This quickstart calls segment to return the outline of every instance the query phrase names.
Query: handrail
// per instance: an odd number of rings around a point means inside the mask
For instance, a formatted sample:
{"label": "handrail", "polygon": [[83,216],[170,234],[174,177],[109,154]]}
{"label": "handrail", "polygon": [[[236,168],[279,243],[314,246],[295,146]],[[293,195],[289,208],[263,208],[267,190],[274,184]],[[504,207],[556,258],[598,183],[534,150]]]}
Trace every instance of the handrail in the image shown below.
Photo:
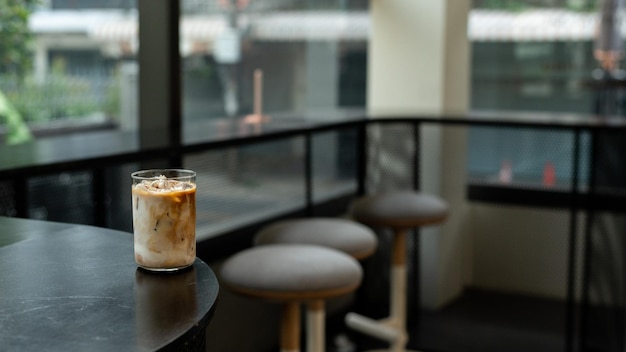
{"label": "handrail", "polygon": [[[493,112],[473,112],[466,114],[390,114],[383,116],[367,116],[363,111],[328,119],[273,117],[271,122],[260,126],[260,130],[244,130],[240,120],[212,120],[185,127],[196,133],[195,138],[181,145],[141,149],[136,133],[125,131],[101,131],[87,134],[45,139],[24,145],[0,147],[0,182],[11,182],[17,217],[28,217],[28,178],[71,171],[90,171],[92,175],[95,225],[106,226],[105,168],[113,166],[183,156],[219,149],[238,147],[290,138],[302,138],[305,146],[304,161],[305,207],[283,216],[312,215],[315,206],[312,194],[312,139],[316,134],[344,129],[356,129],[357,154],[356,158],[357,188],[354,195],[365,193],[367,154],[367,128],[375,125],[408,124],[412,129],[413,144],[419,145],[420,131],[425,125],[442,126],[516,128],[573,132],[574,138],[571,186],[559,189],[519,187],[514,184],[489,184],[467,183],[469,200],[569,209],[570,215],[570,239],[568,271],[568,342],[573,331],[574,295],[576,281],[574,255],[577,251],[576,235],[578,231],[577,216],[580,211],[590,212],[594,209],[622,211],[626,195],[600,194],[594,184],[594,152],[592,158],[586,189],[582,186],[579,166],[581,149],[580,142],[582,132],[589,132],[593,143],[597,142],[597,133],[612,130],[626,132],[626,119],[615,117],[603,117],[587,115]],[[248,244],[251,234],[263,224],[257,223],[233,230],[222,236],[217,236],[198,244],[198,250],[213,256],[223,256]],[[418,150],[413,158],[413,169],[419,175]],[[419,189],[419,177],[415,177],[413,187]],[[591,229],[586,226],[587,240]],[[82,145],[85,150],[74,150]]]}
{"label": "handrail", "polygon": [[[188,142],[180,146],[167,146],[145,149],[140,148],[137,133],[126,131],[103,131],[86,134],[44,139],[27,144],[0,148],[0,181],[11,181],[17,189],[26,190],[25,180],[29,177],[83,170],[98,171],[109,166],[163,159],[164,155],[178,157],[210,150],[243,146],[289,138],[302,137],[310,143],[311,136],[323,132],[351,128],[362,130],[359,143],[365,144],[365,130],[368,126],[401,123],[408,123],[417,126],[433,125],[448,126],[518,128],[571,131],[577,135],[584,131],[626,130],[626,119],[615,117],[601,117],[588,115],[502,112],[473,112],[465,114],[442,114],[404,115],[400,114],[370,117],[361,111],[342,113],[336,118],[320,113],[322,119],[316,120],[315,112],[304,118],[289,116],[275,116],[270,123],[261,125],[261,130],[242,130],[241,120],[217,119],[195,124],[187,127],[197,133],[205,133],[206,137],[196,138],[196,142]],[[543,195],[544,204],[564,208],[571,204],[571,192],[567,190],[541,189],[525,189],[518,191],[515,186],[476,184],[469,184],[469,199],[522,204],[536,204],[533,198],[539,194]],[[364,192],[364,161],[359,161],[359,191]],[[608,201],[594,202],[619,207],[621,197],[609,197]],[[26,216],[21,199],[15,202],[21,205],[18,214]],[[585,205],[589,205],[588,199],[584,197],[579,201]],[[415,128],[414,139],[418,136],[419,127]],[[311,200],[309,188],[307,202]],[[506,199],[500,196],[507,194]]]}
{"label": "handrail", "polygon": [[[566,130],[605,130],[626,129],[626,119],[617,117],[605,117],[590,115],[501,112],[472,112],[467,114],[419,114],[368,116],[364,113],[357,113],[351,116],[334,119],[325,118],[321,120],[294,118],[295,122],[291,121],[289,117],[277,118],[273,121],[262,126],[264,130],[259,133],[242,133],[235,131],[241,120],[217,119],[188,127],[189,129],[206,131],[206,137],[202,141],[186,143],[179,147],[164,146],[155,148],[141,149],[136,133],[127,131],[113,131],[91,132],[88,139],[83,135],[77,134],[46,138],[23,145],[0,147],[0,180],[26,174],[47,174],[62,169],[73,170],[158,158],[165,154],[188,154],[206,150],[245,145],[261,142],[357,126],[376,124],[406,123],[413,122],[423,124],[499,127],[515,127]],[[102,143],[103,148],[89,153],[79,150],[82,144],[86,145]],[[214,134],[218,124],[226,125],[230,131],[221,136]],[[46,150],[54,155],[44,158],[35,154],[42,150]],[[110,145],[119,140],[123,141],[111,146],[97,140],[108,140]],[[71,153],[65,153],[70,149],[76,149]]]}

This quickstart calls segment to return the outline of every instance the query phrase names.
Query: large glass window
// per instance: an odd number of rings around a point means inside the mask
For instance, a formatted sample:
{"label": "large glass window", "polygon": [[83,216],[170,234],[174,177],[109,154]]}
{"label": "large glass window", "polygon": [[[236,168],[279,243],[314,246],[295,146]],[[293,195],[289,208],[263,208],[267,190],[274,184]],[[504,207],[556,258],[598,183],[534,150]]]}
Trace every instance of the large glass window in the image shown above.
{"label": "large glass window", "polygon": [[[25,1],[15,8],[0,10],[3,28],[12,30],[0,32],[0,45],[12,50],[0,50],[12,60],[10,65],[0,67],[1,113],[8,142],[25,145],[29,156],[25,163],[80,159],[126,151],[134,151],[141,147],[142,131],[152,132],[151,121],[174,119],[175,108],[168,112],[159,108],[158,116],[144,112],[154,101],[140,101],[141,92],[152,88],[150,82],[169,82],[168,73],[155,71],[150,57],[139,55],[139,33],[145,39],[142,54],[157,47],[160,53],[167,52],[167,30],[150,36],[150,28],[140,31],[140,20],[148,19],[149,26],[165,26],[169,19],[168,2],[143,3],[133,0],[103,1],[50,1]],[[182,143],[188,144],[206,140],[220,133],[220,121],[232,121],[235,117],[254,124],[256,115],[276,122],[297,123],[305,114],[310,118],[334,116],[341,107],[364,107],[366,84],[366,50],[369,31],[368,4],[367,0],[331,1],[258,1],[180,0],[179,42],[181,90],[173,89],[174,94],[182,92]],[[226,189],[249,190],[275,181],[278,167],[266,172],[258,167],[262,162],[270,165],[290,160],[284,174],[303,168],[307,142],[312,146],[313,200],[323,201],[355,187],[355,166],[344,159],[354,153],[355,130],[317,134],[308,142],[301,137],[275,144],[261,144],[184,158],[181,165],[203,171],[203,183],[222,178]],[[11,201],[18,190],[8,180],[0,190],[0,209],[5,216],[18,214],[41,219],[99,224],[129,230],[125,185],[128,173],[140,166],[126,163],[117,170],[54,172],[30,179],[24,186],[28,190],[27,209]],[[232,219],[258,216],[257,211],[282,211],[282,200],[272,200],[274,207],[241,207],[247,214],[228,214],[208,224],[222,228],[233,226]],[[305,190],[301,179],[282,181],[286,195],[303,197]],[[102,200],[93,201],[95,184],[104,180],[108,191]],[[110,219],[96,219],[97,207],[109,207]],[[178,99],[160,90],[161,100]],[[81,188],[79,193],[66,192],[68,187]],[[157,72],[148,79],[139,72]],[[213,154],[219,155],[220,163],[214,162]],[[212,211],[206,207],[207,220]],[[278,191],[267,196],[279,196]],[[172,143],[165,137],[163,143]]]}
{"label": "large glass window", "polygon": [[599,66],[593,55],[593,43],[597,33],[599,1],[574,1],[570,0],[550,1],[521,0],[515,1],[496,1],[474,0],[471,12],[468,31],[472,45],[471,88],[471,105],[473,109],[516,111],[594,113],[594,92],[593,88],[594,71]]}
{"label": "large glass window", "polygon": [[[468,32],[471,42],[471,109],[492,111],[543,114],[546,118],[559,119],[558,113],[592,114],[597,112],[598,93],[596,89],[598,64],[593,55],[594,41],[597,31],[599,1],[535,1],[531,0],[509,1],[483,1],[475,0],[470,15]],[[556,130],[483,128],[471,128],[468,141],[468,176],[471,182],[485,182],[493,184],[539,188],[571,187],[575,145],[574,134]],[[581,188],[588,179],[588,135],[581,138],[580,173]]]}
{"label": "large glass window", "polygon": [[[134,0],[104,1],[52,1],[48,2],[32,1],[17,2],[16,6],[0,5],[7,7],[0,9],[4,30],[0,32],[0,42],[3,64],[0,68],[0,91],[5,98],[2,115],[7,123],[6,139],[16,143],[29,139],[70,132],[83,132],[94,129],[110,129],[132,126],[136,116],[136,67],[135,56],[137,43],[135,27],[119,25],[136,16]],[[13,137],[17,130],[10,125],[22,126],[24,133]]]}
{"label": "large glass window", "polygon": [[269,115],[276,120],[287,115],[294,116],[312,110],[332,110],[348,106],[365,107],[366,48],[369,26],[367,1],[304,1],[300,0],[250,1],[183,0],[181,4],[181,54],[183,58],[183,107],[185,124],[193,124],[210,119],[240,117],[257,114]]}
{"label": "large glass window", "polygon": [[[15,153],[17,165],[29,165],[53,160],[89,157],[106,152],[105,144],[115,140],[120,141],[111,153],[132,149],[133,141],[120,133],[126,131],[132,135],[137,132],[137,55],[138,41],[136,23],[137,12],[135,0],[98,1],[94,0],[73,1],[57,0],[26,0],[18,1],[0,2],[0,123],[0,140],[11,147],[2,146],[7,154]],[[59,171],[54,173],[31,177],[21,189],[8,179],[0,190],[0,199],[12,199],[17,192],[28,206],[18,214],[19,203],[0,201],[2,215],[17,215],[40,219],[92,224],[97,222],[94,218],[93,174],[87,171]],[[120,201],[112,193],[107,201]],[[114,132],[118,137],[110,137]]]}
{"label": "large glass window", "polygon": [[[287,0],[181,0],[179,48],[181,61],[182,143],[194,143],[220,132],[217,122],[244,119],[243,129],[268,121],[290,123],[304,116],[315,118],[329,116],[344,108],[365,108],[367,73],[367,47],[370,25],[367,0],[323,1]],[[13,8],[0,10],[4,30],[0,32],[0,113],[4,127],[0,133],[7,143],[19,143],[34,139],[66,139],[69,134],[85,136],[104,131],[124,132],[135,139],[115,137],[135,142],[138,129],[139,18],[136,0],[50,1],[23,1]],[[597,65],[591,52],[597,7],[596,1],[476,1],[471,11],[468,31],[472,43],[471,108],[483,110],[547,111],[590,112],[594,106],[593,73]],[[472,181],[490,179],[511,168],[512,182],[522,178],[538,183],[554,168],[557,185],[569,185],[572,167],[557,158],[572,159],[571,135],[527,131],[502,139],[509,131],[483,129],[471,130],[468,169]],[[314,151],[319,155],[326,155],[324,148],[346,148],[353,133],[340,133],[315,137],[323,147]],[[537,145],[555,146],[542,159],[530,160],[539,153],[519,153],[530,140]],[[340,160],[324,160],[328,174],[320,176],[320,180],[341,180],[343,171],[333,166]],[[300,147],[292,142],[294,156],[301,152]],[[64,179],[83,176],[76,174],[58,175]],[[496,154],[486,158],[485,149]],[[167,14],[155,22],[166,21]],[[514,147],[502,144],[514,142]]]}
{"label": "large glass window", "polygon": [[[306,116],[311,119],[337,116],[339,108],[365,106],[366,76],[366,52],[369,24],[367,1],[287,1],[183,0],[181,4],[180,39],[184,144],[204,140],[211,133],[226,135],[230,132],[252,133],[269,120],[274,124],[301,122]],[[206,191],[198,194],[199,225],[205,227],[204,233],[211,233],[252,221],[303,208],[305,197],[304,170],[307,142],[301,137],[292,139],[223,150],[185,159],[187,166],[201,171],[199,179]],[[356,189],[355,130],[315,134],[310,141],[312,165],[312,200],[321,202]]]}

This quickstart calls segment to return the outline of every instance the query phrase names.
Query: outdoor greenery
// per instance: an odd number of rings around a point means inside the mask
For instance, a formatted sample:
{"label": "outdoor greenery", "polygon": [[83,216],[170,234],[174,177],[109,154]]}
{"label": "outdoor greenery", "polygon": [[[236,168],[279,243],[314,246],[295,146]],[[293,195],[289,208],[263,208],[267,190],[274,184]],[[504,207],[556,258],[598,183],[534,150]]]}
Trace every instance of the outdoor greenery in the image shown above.
{"label": "outdoor greenery", "polygon": [[87,78],[67,75],[64,60],[55,60],[48,75],[42,79],[35,79],[32,66],[33,54],[32,46],[34,38],[28,27],[29,16],[41,0],[0,0],[0,126],[4,127],[7,143],[20,143],[33,139],[26,123],[41,122],[69,118],[81,118],[97,112],[103,112],[109,116],[115,116],[119,109],[119,89],[116,78],[93,80]]}
{"label": "outdoor greenery", "polygon": [[15,75],[22,77],[30,71],[32,58],[29,45],[32,39],[32,35],[28,28],[28,19],[32,10],[39,0],[0,0],[0,74],[7,75]]}
{"label": "outdoor greenery", "polygon": [[[31,69],[32,57],[29,46],[32,36],[28,28],[28,19],[31,12],[38,0],[0,0],[0,77],[11,77],[19,83]],[[14,105],[11,98],[2,93],[0,88],[0,117],[6,128],[6,143],[15,144],[31,140],[32,136],[19,111]]]}
{"label": "outdoor greenery", "polygon": [[12,79],[0,79],[0,91],[4,91],[7,97],[21,114],[25,122],[39,122],[63,119],[73,119],[87,116],[97,111],[106,113],[110,116],[116,114],[119,107],[119,97],[117,84],[115,79],[107,79],[98,87],[95,82],[86,78],[67,75],[62,60],[55,60],[49,73],[43,82],[39,82],[31,75],[26,76],[20,83]]}
{"label": "outdoor greenery", "polygon": [[[120,107],[119,81],[117,76],[97,77],[74,76],[68,74],[63,61],[54,61],[46,77],[35,79],[32,68],[33,54],[32,46],[34,38],[28,27],[28,20],[30,15],[42,0],[0,0],[0,100],[0,127],[8,133],[6,140],[17,143],[31,139],[27,124],[63,119],[76,119],[91,115],[95,112],[101,112],[111,119],[118,115]],[[511,11],[522,11],[535,8],[559,8],[577,11],[595,11],[600,0],[472,0],[472,7],[476,9],[487,9]],[[217,77],[214,71],[194,72],[194,77],[201,78],[203,82],[212,81],[209,77]],[[350,7],[367,8],[367,0],[349,0]],[[189,4],[205,4],[201,1],[189,1]],[[323,0],[322,4],[332,4],[335,2]]]}
{"label": "outdoor greenery", "polygon": [[574,11],[580,11],[584,12],[595,11],[599,2],[598,0],[473,0],[473,8],[499,10],[512,11],[516,12],[536,8],[557,8],[568,9]]}

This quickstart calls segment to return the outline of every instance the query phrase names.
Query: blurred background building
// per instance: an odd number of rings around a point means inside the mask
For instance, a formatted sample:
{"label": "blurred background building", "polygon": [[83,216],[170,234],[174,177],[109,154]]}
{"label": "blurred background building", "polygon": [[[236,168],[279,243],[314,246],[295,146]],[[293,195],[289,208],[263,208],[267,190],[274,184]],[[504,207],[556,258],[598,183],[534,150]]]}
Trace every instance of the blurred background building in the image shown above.
{"label": "blurred background building", "polygon": [[[208,121],[232,120],[254,112],[254,70],[263,70],[263,113],[283,120],[302,121],[306,117],[338,116],[350,110],[365,116],[372,104],[367,81],[385,74],[384,68],[370,73],[373,25],[371,10],[377,0],[180,0],[180,54],[181,58],[183,143],[197,142],[214,132],[197,127]],[[436,265],[433,272],[449,270],[455,274],[449,286],[470,284],[476,287],[560,300],[565,299],[569,209],[514,206],[507,207],[465,199],[467,184],[549,192],[587,192],[590,172],[591,135],[582,132],[580,150],[575,145],[578,135],[567,129],[469,127],[458,133],[453,126],[443,133],[436,128],[423,130],[422,162],[432,163],[422,169],[437,175],[426,186],[453,179],[463,186],[446,190],[472,215],[455,224],[466,237],[440,237],[424,244]],[[23,2],[16,14],[0,7],[3,29],[0,33],[0,55],[13,64],[0,67],[0,90],[32,131],[36,142],[75,136],[91,142],[92,132],[111,131],[133,134],[145,128],[139,118],[139,99],[139,85],[140,14],[137,0],[45,0]],[[572,114],[593,118],[622,113],[621,61],[616,66],[610,87],[597,73],[601,67],[595,53],[603,0],[473,0],[467,15],[464,1],[447,1],[451,13],[459,6],[469,47],[468,59],[455,57],[469,70],[468,111],[496,117],[514,111],[532,119],[565,120]],[[302,206],[302,170],[296,166],[303,157],[302,137],[273,143],[259,144],[188,157],[185,165],[198,170],[208,196],[198,198],[200,240],[205,240],[253,220],[266,219],[288,209]],[[89,171],[60,172],[28,179],[27,215],[32,218],[93,224],[94,177]],[[317,191],[313,200],[323,200],[340,191],[357,189],[352,177],[355,168],[354,131],[333,131],[314,139]],[[608,216],[589,227],[599,229],[597,259],[609,258],[607,266],[620,262],[618,269],[600,277],[593,299],[624,307],[622,234],[626,221]],[[103,178],[114,183],[106,205],[110,212],[106,226],[130,231],[126,190],[121,185],[134,165],[122,165]],[[386,142],[398,147],[404,159],[380,161],[380,168],[410,172],[405,161],[413,157],[403,147],[412,136],[404,126],[391,126],[390,133],[374,135],[372,148],[384,149]],[[432,308],[458,292],[440,294],[447,282],[437,282],[432,274],[425,297]],[[598,335],[600,340],[613,333],[615,343],[602,350],[617,350],[624,345],[624,318],[610,318],[618,322]],[[0,215],[15,215],[11,183],[5,180],[0,182]],[[417,81],[410,88],[424,88],[413,100],[428,99],[425,93],[441,88]],[[609,89],[612,109],[598,109],[598,95]],[[616,186],[625,179],[618,169],[602,186]],[[407,72],[430,70],[421,63],[411,63],[401,68]],[[444,173],[440,163],[459,163],[457,172]],[[612,157],[597,164],[605,168],[616,164]],[[559,315],[556,335],[562,335],[563,315]],[[430,40],[424,35],[422,52],[428,53]],[[615,21],[617,34],[625,31],[623,22]],[[158,27],[163,18],[145,18]],[[419,7],[405,0],[402,5],[413,10]],[[448,18],[437,24],[453,27]],[[5,124],[1,137],[12,132]],[[459,255],[456,240],[464,247]],[[581,166],[576,177],[573,165]],[[10,51],[23,46],[24,52]],[[144,35],[149,40],[164,40]],[[443,65],[438,70],[455,68]]]}

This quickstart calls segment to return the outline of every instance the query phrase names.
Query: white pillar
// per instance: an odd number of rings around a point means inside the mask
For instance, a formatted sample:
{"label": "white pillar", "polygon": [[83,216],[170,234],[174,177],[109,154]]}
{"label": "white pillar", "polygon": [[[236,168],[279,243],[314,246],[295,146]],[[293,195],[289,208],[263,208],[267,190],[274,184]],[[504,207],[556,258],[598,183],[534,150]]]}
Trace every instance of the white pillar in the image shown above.
{"label": "white pillar", "polygon": [[[373,0],[370,9],[372,29],[368,55],[368,113],[372,116],[382,116],[390,114],[416,114],[463,113],[467,111],[469,103],[469,42],[466,29],[471,0],[449,0],[427,1],[405,0]],[[422,126],[420,153],[420,184],[422,190],[443,196],[450,203],[452,214],[443,226],[423,230],[421,238],[421,295],[423,307],[432,308],[442,305],[461,291],[466,280],[471,274],[468,233],[466,221],[465,186],[465,129]]]}
{"label": "white pillar", "polygon": [[309,111],[321,108],[333,108],[337,106],[338,102],[339,72],[339,52],[338,43],[334,41],[317,41],[306,43],[306,82],[307,86],[306,93],[306,107]]}
{"label": "white pillar", "polygon": [[125,131],[138,131],[138,103],[138,72],[139,68],[136,62],[126,62],[119,65],[120,73],[119,79],[120,89],[119,98],[120,118],[119,120],[120,128]]}
{"label": "white pillar", "polygon": [[48,53],[47,52],[48,48],[44,41],[40,38],[35,39],[35,53],[33,63],[35,81],[40,84],[43,84],[47,74],[48,61],[47,57]]}

